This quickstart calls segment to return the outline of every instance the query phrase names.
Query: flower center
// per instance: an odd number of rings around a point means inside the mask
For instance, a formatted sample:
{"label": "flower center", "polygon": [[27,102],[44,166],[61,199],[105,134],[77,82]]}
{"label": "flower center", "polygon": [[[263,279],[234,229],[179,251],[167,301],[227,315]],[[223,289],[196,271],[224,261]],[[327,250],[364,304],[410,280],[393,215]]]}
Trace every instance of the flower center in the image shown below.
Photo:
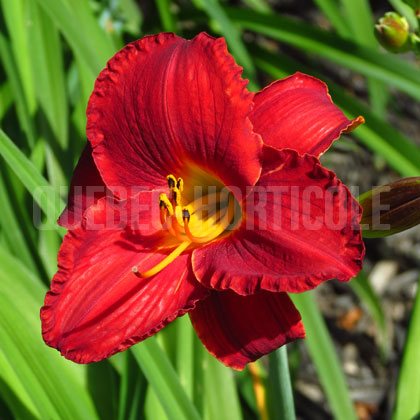
{"label": "flower center", "polygon": [[[178,257],[191,245],[205,244],[221,236],[233,221],[237,203],[231,192],[226,188],[208,187],[206,193],[187,203],[184,193],[184,182],[182,178],[176,179],[172,174],[167,176],[168,185],[170,192],[169,197],[165,194],[160,194],[159,201],[161,227],[181,242],[167,257],[151,269],[141,272],[136,265],[131,269],[135,274],[143,278],[150,278],[161,271]],[[191,192],[185,196],[192,197]]]}

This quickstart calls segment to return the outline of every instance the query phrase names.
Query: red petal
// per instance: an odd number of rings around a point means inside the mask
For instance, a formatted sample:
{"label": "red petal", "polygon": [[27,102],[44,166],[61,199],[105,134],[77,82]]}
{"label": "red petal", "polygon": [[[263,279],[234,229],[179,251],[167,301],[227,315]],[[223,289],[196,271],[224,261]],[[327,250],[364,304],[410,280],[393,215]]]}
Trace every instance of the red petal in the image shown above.
{"label": "red petal", "polygon": [[166,182],[166,175],[182,176],[192,165],[196,165],[220,178],[225,185],[233,185],[244,188],[248,185],[254,185],[261,171],[260,156],[262,145],[260,136],[252,132],[252,125],[247,117],[253,105],[253,95],[246,90],[247,81],[240,79],[242,70],[228,53],[224,39],[215,39],[203,33],[188,41],[171,34],[148,36],[125,47],[113,57],[97,79],[88,107],[88,137],[94,149],[94,159],[107,186],[113,190],[117,185],[159,187]]}
{"label": "red petal", "polygon": [[90,206],[95,203],[106,194],[106,188],[92,158],[92,149],[89,142],[84,149],[76,167],[74,171],[69,190],[68,201],[67,205],[57,222],[62,226],[69,229],[75,227],[81,222],[84,211]]}
{"label": "red petal", "polygon": [[206,286],[218,289],[231,289],[240,294],[251,294],[260,289],[275,291],[300,292],[313,288],[322,281],[334,278],[345,281],[355,276],[362,266],[364,248],[359,225],[361,213],[360,207],[347,188],[336,178],[334,173],[323,168],[315,157],[309,155],[299,156],[294,150],[277,151],[280,164],[278,168],[263,173],[254,191],[247,199],[244,220],[239,229],[224,240],[214,242],[193,252],[193,269],[198,279]]}
{"label": "red petal", "polygon": [[92,222],[105,223],[110,213],[105,207],[107,200],[101,199],[96,206],[88,208],[81,226],[69,231],[65,237],[58,256],[59,270],[52,281],[51,290],[47,293],[44,306],[41,311],[42,329],[44,339],[47,344],[58,349],[67,358],[79,363],[87,363],[104,359],[152,335],[177,317],[194,308],[196,301],[207,296],[209,292],[197,282],[191,269],[190,254],[183,254],[159,273],[151,278],[142,279],[131,271],[134,264],[142,270],[147,270],[159,263],[170,251],[164,249],[156,250],[162,243],[165,234],[156,234],[145,237],[129,228],[121,229],[114,227],[108,229],[88,230],[94,226]]}
{"label": "red petal", "polygon": [[282,80],[278,80],[256,94],[254,100],[255,106],[250,118],[254,126],[254,130],[261,135],[265,144],[281,149],[289,148],[297,151],[301,154],[308,153],[318,156],[325,152],[334,140],[338,139],[341,133],[351,131],[364,121],[363,116],[352,120],[347,119],[340,109],[334,105],[328,93],[327,85],[316,78],[300,73],[295,74]]}
{"label": "red petal", "polygon": [[231,291],[214,292],[206,299],[198,303],[195,309],[188,313],[199,338],[210,353],[226,365],[238,369],[243,369],[246,364],[253,361],[287,343],[296,339],[306,337],[299,313],[286,293],[274,293],[263,291],[247,296],[241,296]]}

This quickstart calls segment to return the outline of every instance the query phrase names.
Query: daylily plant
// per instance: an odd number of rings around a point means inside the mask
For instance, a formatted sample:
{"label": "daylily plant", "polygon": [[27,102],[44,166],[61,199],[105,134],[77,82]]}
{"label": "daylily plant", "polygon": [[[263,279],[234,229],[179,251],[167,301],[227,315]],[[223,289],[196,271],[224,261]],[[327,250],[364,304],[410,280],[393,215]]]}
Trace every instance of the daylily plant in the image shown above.
{"label": "daylily plant", "polygon": [[242,70],[228,53],[224,39],[215,39],[203,33],[191,40],[185,40],[173,34],[161,33],[129,44],[114,56],[98,77],[88,105],[87,145],[74,172],[67,207],[58,222],[68,229],[58,256],[58,269],[41,311],[43,337],[47,344],[58,349],[67,358],[79,363],[87,363],[104,359],[154,334],[176,318],[188,312],[197,335],[210,353],[227,365],[237,369],[288,342],[304,336],[304,328],[299,314],[287,294],[306,291],[329,279],[349,280],[360,270],[364,252],[360,229],[360,207],[349,191],[332,172],[322,167],[318,158],[342,132],[348,132],[364,121],[361,117],[350,121],[332,102],[325,84],[314,78],[300,73],[275,82],[256,94],[249,92],[241,75]]}

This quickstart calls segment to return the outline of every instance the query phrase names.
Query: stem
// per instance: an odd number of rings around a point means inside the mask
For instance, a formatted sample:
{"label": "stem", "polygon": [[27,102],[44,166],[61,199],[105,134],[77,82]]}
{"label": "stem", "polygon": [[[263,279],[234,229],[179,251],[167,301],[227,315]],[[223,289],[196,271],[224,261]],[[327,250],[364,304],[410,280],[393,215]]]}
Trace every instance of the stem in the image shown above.
{"label": "stem", "polygon": [[268,356],[269,362],[269,375],[268,379],[269,385],[269,396],[270,418],[272,419],[287,420],[294,420],[296,419],[293,394],[291,383],[286,344]]}

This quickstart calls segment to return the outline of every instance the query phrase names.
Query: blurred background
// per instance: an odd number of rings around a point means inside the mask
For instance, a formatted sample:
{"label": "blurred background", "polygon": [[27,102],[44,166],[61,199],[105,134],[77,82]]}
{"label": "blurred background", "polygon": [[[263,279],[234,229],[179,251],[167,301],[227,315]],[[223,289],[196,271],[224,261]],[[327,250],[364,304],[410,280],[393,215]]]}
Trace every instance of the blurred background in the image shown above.
{"label": "blurred background", "polygon": [[[41,338],[39,312],[49,283],[56,270],[56,256],[64,233],[54,223],[64,205],[71,173],[85,144],[86,106],[95,79],[110,57],[125,44],[146,35],[170,30],[188,39],[202,31],[225,37],[231,53],[243,68],[251,90],[256,91],[272,81],[301,70],[327,82],[333,100],[350,118],[363,114],[367,123],[335,143],[321,161],[353,189],[355,195],[402,177],[420,176],[420,65],[413,51],[398,55],[385,51],[374,37],[374,23],[391,9],[405,16],[414,34],[419,23],[411,7],[400,1],[333,0],[0,0],[0,419],[147,419],[270,420],[283,418],[279,410],[280,360],[276,352],[238,373],[223,366],[201,347],[186,316],[178,320],[153,337],[106,361],[82,367],[62,359],[56,351],[46,347]],[[349,283],[327,282],[311,293],[293,296],[307,329],[307,339],[287,345],[297,419],[385,419],[410,420],[420,411],[420,302],[416,302],[420,255],[420,227],[385,239],[366,239],[367,253],[363,273]]]}

